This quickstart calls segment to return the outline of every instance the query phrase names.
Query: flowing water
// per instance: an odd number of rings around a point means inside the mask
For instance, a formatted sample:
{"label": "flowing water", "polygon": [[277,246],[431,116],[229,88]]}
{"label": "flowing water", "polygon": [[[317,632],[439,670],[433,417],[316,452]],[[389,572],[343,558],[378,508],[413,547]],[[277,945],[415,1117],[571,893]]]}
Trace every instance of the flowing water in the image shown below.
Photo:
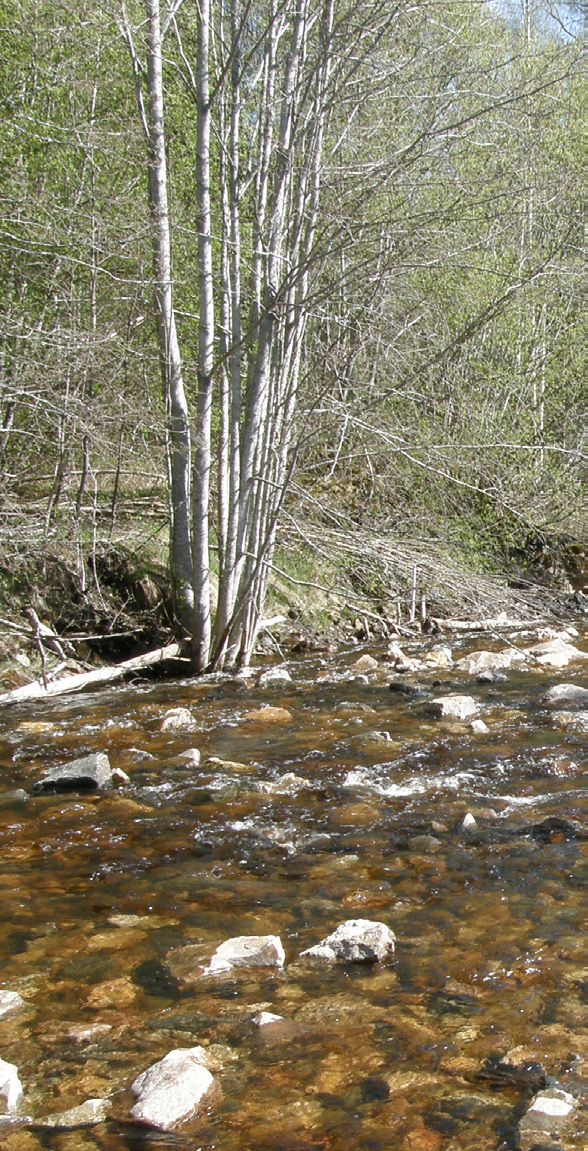
{"label": "flowing water", "polygon": [[[91,1097],[111,1097],[110,1120],[79,1131],[0,1130],[0,1146],[7,1151],[146,1151],[177,1148],[187,1151],[487,1151],[513,1147],[515,1125],[533,1092],[526,1081],[491,1073],[500,1057],[520,1046],[567,1090],[577,1091],[581,1046],[581,840],[567,824],[539,826],[549,817],[580,822],[582,733],[578,716],[548,713],[539,700],[548,685],[578,679],[577,670],[509,672],[507,682],[482,685],[450,670],[416,675],[427,692],[468,691],[480,702],[488,733],[429,718],[425,699],[389,691],[390,672],[380,669],[358,678],[350,669],[359,651],[289,662],[293,682],[264,690],[247,680],[143,682],[0,712],[1,954],[0,987],[21,993],[25,1008],[0,1020],[0,1057],[18,1065],[25,1092],[22,1110],[33,1117],[66,1110]],[[173,1134],[144,1130],[128,1122],[131,1080],[170,1050],[203,1044],[217,1061],[217,1091],[203,1115]],[[285,968],[240,969],[180,983],[166,963],[170,950],[199,943],[209,955],[229,936],[279,934],[286,952]],[[375,965],[331,964],[298,958],[301,952],[353,917],[382,921],[397,933],[396,955]],[[31,796],[31,785],[48,767],[97,750],[130,775],[131,784],[102,794]],[[188,706],[198,725],[194,733],[159,730],[167,709]],[[292,717],[271,724],[245,715],[267,704],[288,709]],[[187,768],[174,758],[193,745],[202,752],[202,766]],[[263,1009],[285,1017],[280,1025],[257,1028],[251,1018]],[[578,1124],[561,1147],[581,1147]],[[468,811],[477,823],[461,827]]]}

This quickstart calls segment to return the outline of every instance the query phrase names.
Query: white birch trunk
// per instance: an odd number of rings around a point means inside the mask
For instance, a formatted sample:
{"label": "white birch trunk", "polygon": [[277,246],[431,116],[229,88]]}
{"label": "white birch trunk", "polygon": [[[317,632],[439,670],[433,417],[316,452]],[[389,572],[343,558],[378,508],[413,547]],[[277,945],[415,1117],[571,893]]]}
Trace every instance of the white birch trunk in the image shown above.
{"label": "white birch trunk", "polygon": [[[156,313],[163,389],[167,413],[171,487],[170,568],[177,614],[182,624],[190,631],[192,626],[193,597],[190,516],[190,436],[187,406],[182,373],[182,365],[176,327],[173,297],[171,238],[167,188],[162,65],[162,43],[159,0],[144,0],[146,17],[148,108],[146,122],[149,152],[149,201],[153,225]],[[126,37],[133,57],[132,41]],[[143,113],[142,103],[139,98],[139,113]]]}

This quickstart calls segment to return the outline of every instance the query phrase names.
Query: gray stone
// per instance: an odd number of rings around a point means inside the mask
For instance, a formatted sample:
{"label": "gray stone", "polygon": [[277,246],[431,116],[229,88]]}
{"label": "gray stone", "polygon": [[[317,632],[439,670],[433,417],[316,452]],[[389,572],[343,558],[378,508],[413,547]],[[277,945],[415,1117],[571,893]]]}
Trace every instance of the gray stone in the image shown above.
{"label": "gray stone", "polygon": [[189,748],[174,758],[187,767],[198,767],[201,761],[201,754],[199,750],[195,748]]}
{"label": "gray stone", "polygon": [[228,970],[239,967],[282,967],[285,960],[285,954],[280,938],[274,935],[265,936],[244,936],[231,938],[219,946],[215,952],[205,973],[211,974]]}
{"label": "gray stone", "polygon": [[64,792],[88,792],[107,789],[113,785],[113,774],[107,753],[94,753],[75,760],[68,764],[53,769],[44,776],[33,785],[33,793],[38,794],[52,794]]}
{"label": "gray stone", "polygon": [[281,684],[292,682],[292,677],[286,668],[282,667],[271,668],[263,672],[259,677],[258,682],[258,686],[263,687],[279,686]]}
{"label": "gray stone", "polygon": [[535,1145],[540,1144],[549,1138],[558,1138],[565,1133],[566,1129],[576,1110],[576,1100],[571,1094],[557,1087],[553,1087],[542,1091],[535,1095],[529,1107],[518,1126],[518,1145],[521,1151],[530,1151]]}
{"label": "gray stone", "polygon": [[92,1098],[77,1106],[64,1111],[51,1114],[33,1122],[33,1126],[48,1129],[61,1129],[65,1130],[96,1125],[106,1120],[110,1109],[112,1105],[110,1100],[102,1098]]}
{"label": "gray stone", "polygon": [[470,724],[470,730],[475,734],[486,734],[489,732],[489,728],[483,720],[479,719],[474,719]]}
{"label": "gray stone", "polygon": [[23,1093],[23,1089],[22,1084],[18,1076],[18,1069],[16,1065],[7,1062],[0,1058],[0,1096],[5,1099],[7,1112],[10,1113],[16,1109]]}
{"label": "gray stone", "polygon": [[550,688],[542,697],[541,702],[549,707],[563,708],[565,710],[577,710],[582,709],[588,706],[588,689],[577,684],[569,683],[563,683]]}
{"label": "gray stone", "polygon": [[394,953],[395,935],[385,924],[377,921],[359,919],[346,921],[338,927],[332,934],[320,941],[320,943],[302,952],[301,955],[319,958],[332,962],[338,961],[362,963],[371,963],[385,958]]}
{"label": "gray stone", "polygon": [[285,1017],[266,1011],[262,1011],[252,1018],[252,1023],[259,1028],[266,1026],[270,1024],[282,1022]]}
{"label": "gray stone", "polygon": [[25,1006],[24,1000],[18,993],[5,990],[0,990],[0,1018]]}
{"label": "gray stone", "polygon": [[412,837],[408,842],[410,847],[413,851],[424,852],[437,852],[442,845],[441,841],[432,835],[424,834]]}
{"label": "gray stone", "polygon": [[134,1121],[169,1132],[196,1114],[200,1105],[214,1086],[214,1077],[205,1065],[206,1053],[202,1047],[172,1050],[160,1061],[147,1069],[131,1084],[131,1091],[138,1098],[130,1113]]}
{"label": "gray stone", "polygon": [[587,659],[586,654],[561,638],[555,638],[542,643],[536,644],[526,649],[526,653],[533,657],[533,662],[537,661],[542,665],[555,668],[567,667],[569,663]]}
{"label": "gray stone", "polygon": [[478,651],[460,659],[455,666],[459,669],[476,676],[486,672],[494,671],[518,665],[524,664],[526,660],[525,652],[519,650],[515,648],[506,648],[497,652],[486,650]]}
{"label": "gray stone", "polygon": [[452,719],[460,721],[466,720],[476,715],[479,709],[479,704],[470,696],[453,693],[445,696],[434,698],[426,707],[432,710],[439,718]]}
{"label": "gray stone", "polygon": [[194,731],[197,726],[196,721],[190,711],[184,707],[179,707],[168,710],[165,714],[160,726],[161,732],[172,731]]}

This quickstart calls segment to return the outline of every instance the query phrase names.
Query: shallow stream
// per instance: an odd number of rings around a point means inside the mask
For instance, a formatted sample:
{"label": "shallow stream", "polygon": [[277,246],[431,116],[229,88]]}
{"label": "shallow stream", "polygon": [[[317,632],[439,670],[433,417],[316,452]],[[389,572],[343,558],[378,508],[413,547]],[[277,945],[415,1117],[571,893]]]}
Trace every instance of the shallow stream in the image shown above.
{"label": "shallow stream", "polygon": [[[453,670],[428,670],[410,678],[431,695],[465,690],[478,701],[489,732],[474,735],[468,725],[429,718],[426,698],[389,691],[392,674],[384,665],[362,677],[351,668],[361,649],[304,657],[288,662],[292,683],[263,689],[251,680],[143,682],[0,711],[1,988],[21,993],[26,1008],[0,1019],[0,1057],[17,1065],[25,1092],[23,1110],[34,1117],[65,1110],[91,1097],[111,1097],[111,1119],[87,1131],[0,1130],[2,1151],[441,1151],[492,1151],[513,1147],[516,1123],[533,1092],[526,1081],[502,1078],[491,1069],[510,1050],[521,1047],[567,1090],[577,1090],[581,1050],[581,837],[539,827],[549,817],[581,823],[582,731],[578,715],[550,713],[539,699],[554,682],[579,682],[578,669],[509,671],[506,682],[483,684]],[[203,1116],[174,1134],[143,1130],[128,1122],[130,1081],[170,1050],[199,1044],[218,1060],[218,1090]],[[241,969],[180,984],[165,962],[170,950],[199,942],[212,951],[229,936],[279,934],[287,955],[284,969]],[[345,919],[381,920],[397,933],[396,954],[375,965],[325,964],[298,958]],[[131,777],[131,784],[102,794],[31,796],[31,785],[52,765],[101,750]],[[197,724],[195,732],[159,730],[166,710],[189,707]],[[293,718],[271,723],[245,716],[267,704],[287,709]],[[279,1027],[257,1028],[251,1018],[264,1009],[285,1017]],[[202,753],[201,766],[188,768],[174,758],[192,746]],[[454,655],[489,645],[479,637],[460,640]],[[583,1146],[578,1123],[561,1148]]]}

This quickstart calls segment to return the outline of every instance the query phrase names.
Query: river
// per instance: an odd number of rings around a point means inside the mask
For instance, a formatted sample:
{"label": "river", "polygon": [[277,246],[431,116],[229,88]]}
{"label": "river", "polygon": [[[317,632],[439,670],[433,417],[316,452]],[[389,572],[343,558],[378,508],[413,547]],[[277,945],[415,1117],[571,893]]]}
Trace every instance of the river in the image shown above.
{"label": "river", "polygon": [[[579,1081],[582,961],[580,860],[583,731],[578,713],[550,712],[540,699],[551,684],[578,681],[578,668],[509,670],[503,682],[481,683],[452,667],[423,669],[403,679],[423,687],[422,696],[389,690],[392,674],[377,643],[369,648],[379,667],[362,675],[352,665],[367,647],[306,655],[287,662],[293,682],[260,688],[257,668],[250,679],[146,681],[0,712],[1,944],[1,988],[21,994],[25,1007],[0,1019],[0,1057],[17,1065],[24,1090],[22,1112],[37,1118],[107,1096],[113,1104],[107,1122],[73,1131],[20,1128],[0,1133],[5,1151],[386,1151],[495,1151],[515,1147],[516,1123],[533,1092],[532,1076],[504,1073],[504,1058],[513,1049],[573,1093]],[[129,1124],[130,1082],[169,1050],[197,1045],[211,1051],[218,1088],[202,1115],[172,1134]],[[287,955],[284,968],[244,968],[182,984],[166,961],[172,950],[197,943],[210,952],[230,936],[278,934]],[[299,955],[347,919],[384,921],[396,934],[396,952],[388,960],[370,965],[308,961]],[[131,783],[102,794],[31,796],[32,783],[53,765],[98,750],[129,775]],[[427,699],[457,690],[474,696],[488,731],[431,717]],[[192,711],[196,731],[160,731],[167,710],[182,706]],[[453,642],[453,656],[496,644],[471,635]],[[246,717],[266,704],[288,710],[291,718]],[[283,1017],[283,1023],[259,1028],[251,1020],[262,1009]],[[187,766],[176,757],[193,746],[201,751],[201,766]],[[581,1147],[578,1123],[556,1146]],[[412,645],[421,656],[436,645],[431,638]]]}

